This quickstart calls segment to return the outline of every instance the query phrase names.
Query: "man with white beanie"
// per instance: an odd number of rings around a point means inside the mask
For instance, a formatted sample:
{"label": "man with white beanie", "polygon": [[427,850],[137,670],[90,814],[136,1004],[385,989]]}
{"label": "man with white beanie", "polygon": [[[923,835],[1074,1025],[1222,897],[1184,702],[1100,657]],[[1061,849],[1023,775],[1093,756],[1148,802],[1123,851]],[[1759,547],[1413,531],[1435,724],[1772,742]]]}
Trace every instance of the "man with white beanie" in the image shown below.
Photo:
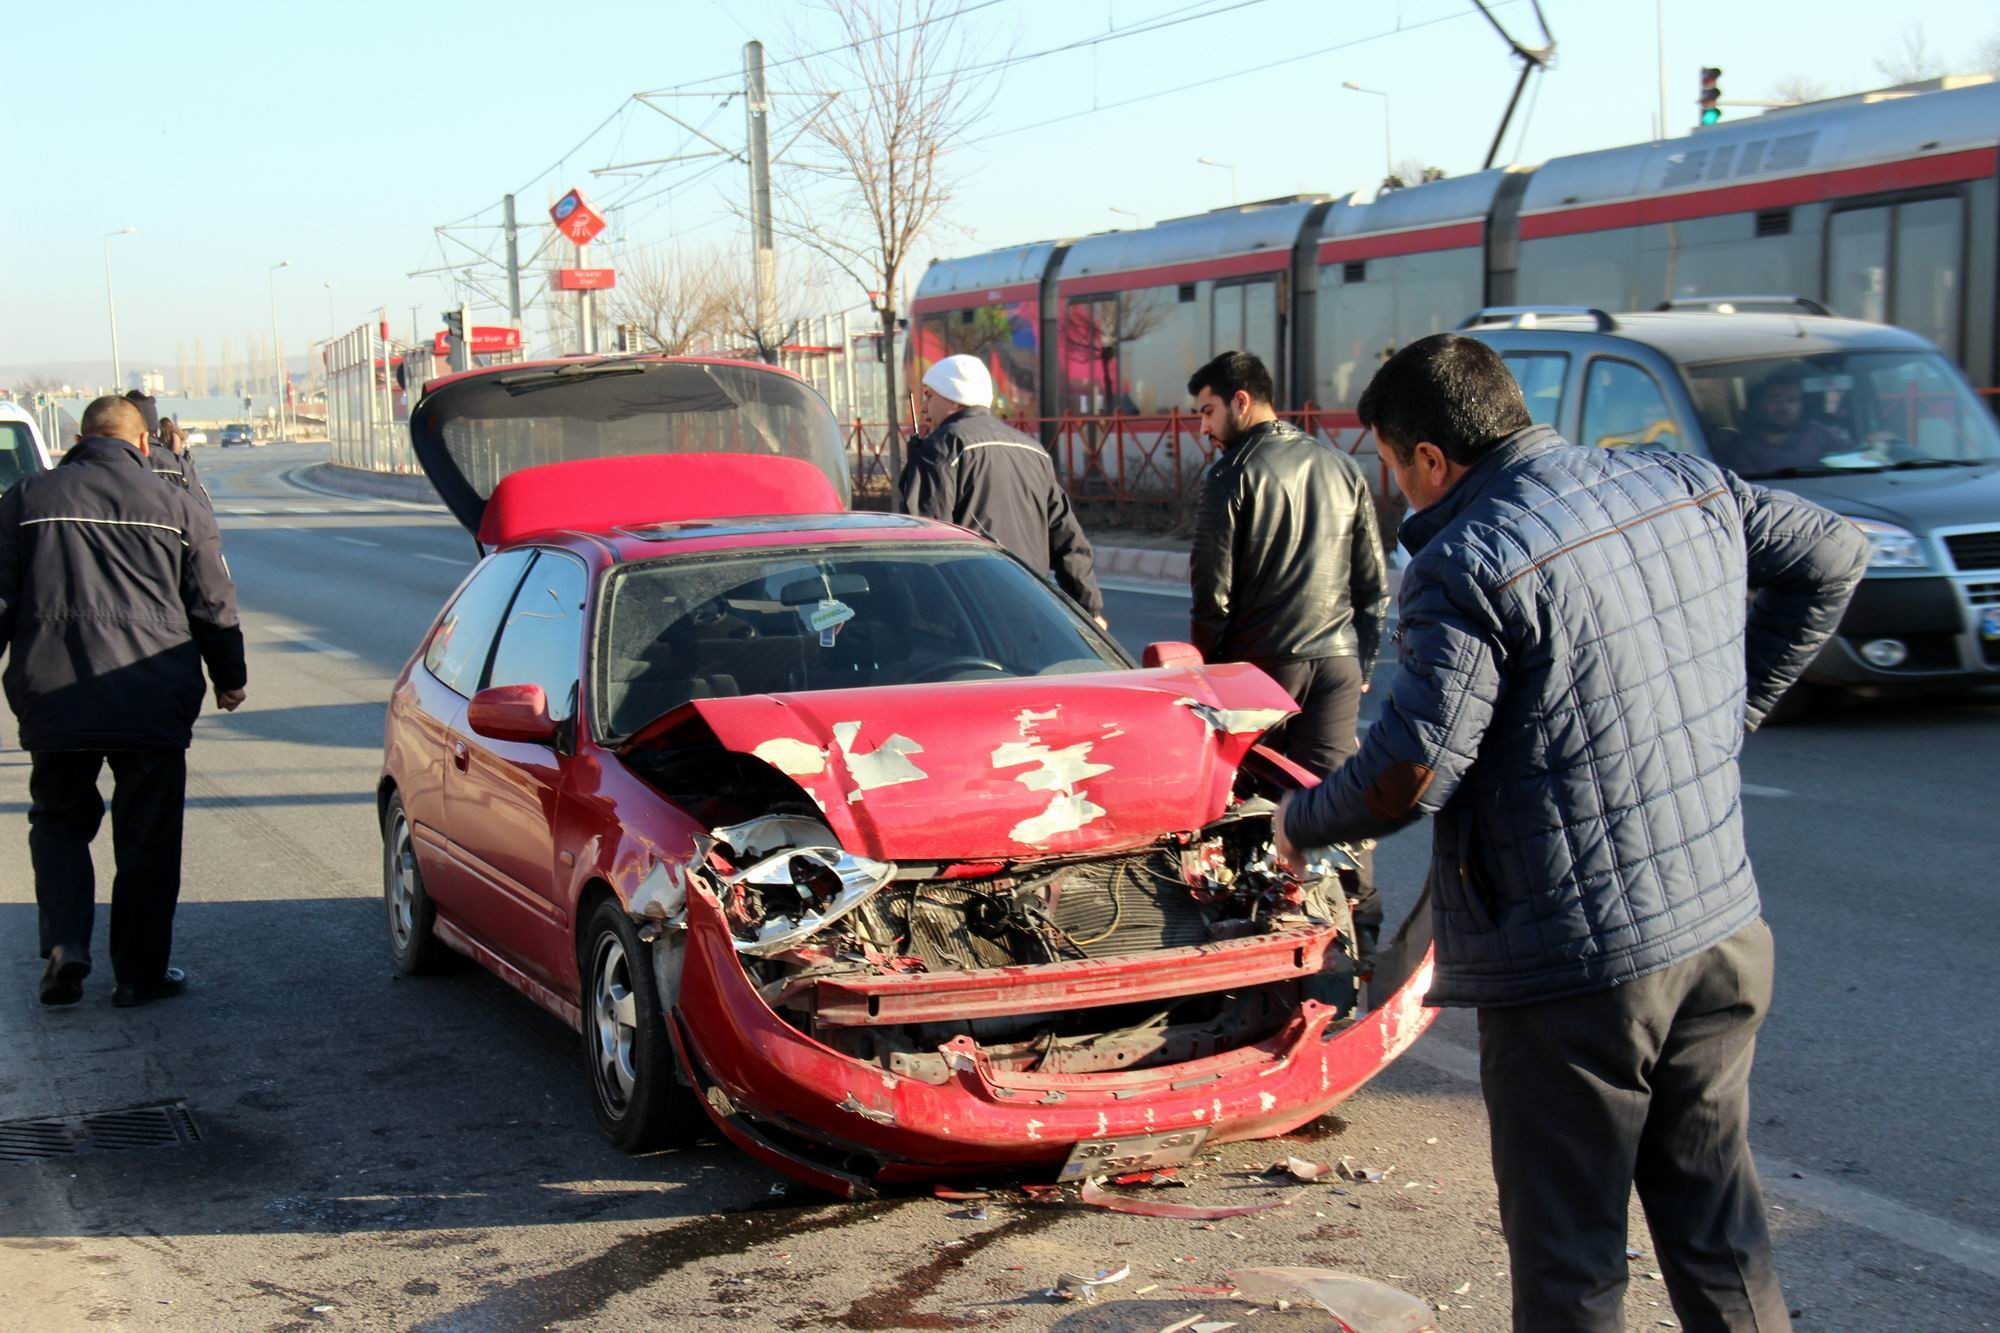
{"label": "man with white beanie", "polygon": [[960,354],[941,359],[923,376],[918,413],[927,433],[913,442],[898,487],[906,512],[955,524],[986,535],[1039,572],[1053,576],[1058,585],[1103,626],[1103,599],[1094,577],[1092,553],[1046,449],[1032,438],[1003,424],[989,411],[994,389],[987,367],[976,357]]}

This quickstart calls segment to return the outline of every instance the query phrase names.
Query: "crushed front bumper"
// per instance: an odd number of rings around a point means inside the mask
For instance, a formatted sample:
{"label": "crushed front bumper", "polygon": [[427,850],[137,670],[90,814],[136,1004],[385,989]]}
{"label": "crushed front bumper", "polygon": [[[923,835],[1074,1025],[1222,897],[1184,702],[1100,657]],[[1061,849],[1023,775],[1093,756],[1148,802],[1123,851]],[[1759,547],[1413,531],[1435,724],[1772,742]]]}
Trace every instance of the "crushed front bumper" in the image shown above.
{"label": "crushed front bumper", "polygon": [[[947,1073],[941,1084],[896,1074],[833,1050],[796,1029],[768,1006],[742,967],[716,900],[700,891],[690,895],[685,963],[671,1030],[677,1052],[720,1131],[740,1147],[794,1178],[847,1197],[866,1197],[880,1185],[989,1172],[1051,1179],[1080,1142],[1199,1129],[1215,1143],[1283,1134],[1321,1115],[1350,1095],[1416,1040],[1434,1016],[1422,1003],[1432,973],[1428,953],[1407,981],[1365,1017],[1340,1024],[1334,1009],[1308,1000],[1273,1037],[1220,1055],[1154,1068],[1085,1074],[1024,1074],[996,1069],[968,1036],[939,1046]],[[1030,976],[1045,969],[1022,969],[1023,995],[1014,1012],[1039,1012],[1063,1006]],[[1097,972],[1070,964],[1066,977],[1083,997],[1102,985],[1102,972],[1131,967],[1130,959],[1107,960]]]}

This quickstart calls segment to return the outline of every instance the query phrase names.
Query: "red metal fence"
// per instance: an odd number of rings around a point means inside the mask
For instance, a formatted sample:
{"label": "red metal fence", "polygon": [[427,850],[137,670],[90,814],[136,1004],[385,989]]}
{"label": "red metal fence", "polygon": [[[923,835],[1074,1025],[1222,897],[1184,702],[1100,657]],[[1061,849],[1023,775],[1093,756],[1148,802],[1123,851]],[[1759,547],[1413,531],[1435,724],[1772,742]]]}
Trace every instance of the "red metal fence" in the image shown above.
{"label": "red metal fence", "polygon": [[[1193,501],[1202,471],[1215,455],[1216,447],[1202,432],[1199,416],[1176,411],[1163,415],[1008,417],[1008,424],[1046,445],[1073,500],[1115,507],[1121,517],[1129,510],[1159,513],[1180,510]],[[847,430],[845,443],[857,502],[887,495],[893,486],[897,439],[908,439],[908,429],[854,421]],[[1309,409],[1280,415],[1346,453],[1359,455],[1380,495],[1387,490],[1387,472],[1365,447],[1367,436],[1354,413]]]}

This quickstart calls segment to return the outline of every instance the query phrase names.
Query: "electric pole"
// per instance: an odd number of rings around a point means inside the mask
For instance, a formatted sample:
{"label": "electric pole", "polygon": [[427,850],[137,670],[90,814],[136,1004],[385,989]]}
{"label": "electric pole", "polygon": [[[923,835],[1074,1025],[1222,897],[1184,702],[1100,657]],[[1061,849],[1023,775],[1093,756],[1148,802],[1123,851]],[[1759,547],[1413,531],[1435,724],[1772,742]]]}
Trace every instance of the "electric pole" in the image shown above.
{"label": "electric pole", "polygon": [[503,200],[508,302],[510,322],[517,329],[522,325],[522,313],[519,250],[519,233],[516,219],[514,194],[507,194]]}
{"label": "electric pole", "polygon": [[762,42],[752,40],[744,46],[747,136],[750,174],[750,199],[756,332],[760,355],[775,364],[779,359],[777,316],[775,240],[773,231],[768,126],[769,99],[766,84]]}

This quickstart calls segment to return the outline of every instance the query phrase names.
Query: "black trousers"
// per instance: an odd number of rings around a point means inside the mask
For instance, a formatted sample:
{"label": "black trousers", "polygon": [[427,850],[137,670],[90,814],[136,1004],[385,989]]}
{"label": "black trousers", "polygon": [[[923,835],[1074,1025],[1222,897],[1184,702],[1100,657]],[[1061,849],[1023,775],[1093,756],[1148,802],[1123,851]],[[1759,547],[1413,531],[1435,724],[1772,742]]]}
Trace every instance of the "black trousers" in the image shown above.
{"label": "black trousers", "polygon": [[1688,1333],[1771,1333],[1791,1327],[1771,1255],[1762,1197],[1748,1142],[1748,1084],[1756,1035],[1772,995],[1772,939],[1760,920],[1692,958],[1609,990],[1550,1002],[1479,1010],[1481,1073],[1512,1278],[1514,1329],[1536,1333],[1623,1333],[1628,1202],[1636,1185],[1673,1308]]}
{"label": "black trousers", "polygon": [[166,971],[171,950],[172,923],[180,889],[186,774],[185,750],[128,752],[44,751],[31,754],[29,836],[43,957],[58,945],[87,958],[93,929],[96,886],[90,848],[106,809],[96,785],[101,767],[108,761],[115,784],[111,807],[115,864],[110,931],[110,955],[117,984],[145,985],[158,981]]}
{"label": "black trousers", "polygon": [[[1289,693],[1302,710],[1278,731],[1273,740],[1285,756],[1319,777],[1328,777],[1359,750],[1358,725],[1363,679],[1356,656],[1333,656],[1278,663],[1255,663]],[[1380,930],[1383,912],[1373,873],[1372,853],[1364,852],[1357,858],[1360,869],[1360,896],[1353,918],[1365,948],[1371,948]]]}

